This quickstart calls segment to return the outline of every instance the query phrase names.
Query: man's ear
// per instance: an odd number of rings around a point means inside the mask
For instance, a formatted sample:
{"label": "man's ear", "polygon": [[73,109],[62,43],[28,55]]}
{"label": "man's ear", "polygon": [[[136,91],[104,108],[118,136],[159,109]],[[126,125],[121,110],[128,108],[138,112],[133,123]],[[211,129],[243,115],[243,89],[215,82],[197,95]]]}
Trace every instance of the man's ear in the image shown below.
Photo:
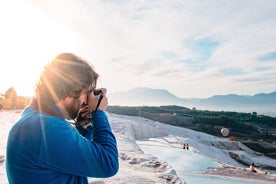
{"label": "man's ear", "polygon": [[59,101],[56,105],[63,109],[69,105],[71,104],[69,103],[71,103],[73,98],[72,97],[68,97],[68,96],[60,100]]}
{"label": "man's ear", "polygon": [[65,97],[62,101],[61,99],[62,103],[64,103],[66,105],[68,105],[72,102],[73,98],[74,97],[70,97],[69,96]]}
{"label": "man's ear", "polygon": [[72,97],[64,97],[66,98],[62,99],[56,104],[58,107],[66,117],[69,117],[69,115],[67,111],[67,108],[69,105],[70,107],[73,99]]}

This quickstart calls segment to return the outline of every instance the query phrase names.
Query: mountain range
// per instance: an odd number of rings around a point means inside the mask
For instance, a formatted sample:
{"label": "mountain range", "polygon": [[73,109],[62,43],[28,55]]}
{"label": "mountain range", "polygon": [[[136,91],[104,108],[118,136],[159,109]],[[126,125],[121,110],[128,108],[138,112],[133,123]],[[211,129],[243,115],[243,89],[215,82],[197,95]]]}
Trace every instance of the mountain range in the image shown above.
{"label": "mountain range", "polygon": [[228,111],[249,112],[258,112],[258,114],[262,114],[276,117],[276,92],[266,93],[262,93],[256,94],[252,96],[248,95],[239,95],[235,94],[221,95],[215,95],[209,98],[182,98],[178,97],[171,93],[167,90],[163,89],[141,88],[135,88],[128,91],[113,92],[109,94],[109,105],[130,106],[151,106],[172,105],[176,105],[204,110]]}

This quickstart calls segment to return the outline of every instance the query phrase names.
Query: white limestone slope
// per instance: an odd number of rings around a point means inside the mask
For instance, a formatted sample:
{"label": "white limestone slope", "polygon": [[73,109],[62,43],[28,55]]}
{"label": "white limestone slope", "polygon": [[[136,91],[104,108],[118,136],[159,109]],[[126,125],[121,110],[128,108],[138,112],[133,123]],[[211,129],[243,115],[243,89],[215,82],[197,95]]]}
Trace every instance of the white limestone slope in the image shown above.
{"label": "white limestone slope", "polygon": [[104,179],[104,182],[110,183],[115,179],[119,183],[127,183],[133,181],[133,183],[182,183],[175,170],[165,162],[158,160],[155,156],[144,154],[136,142],[139,140],[154,140],[156,145],[164,145],[162,146],[181,148],[184,143],[190,145],[190,150],[208,157],[226,166],[240,168],[244,168],[248,167],[241,164],[231,157],[231,153],[236,155],[244,161],[249,163],[253,162],[257,165],[276,165],[276,161],[263,155],[257,153],[251,150],[239,142],[232,142],[225,138],[216,137],[208,134],[187,129],[164,124],[139,117],[135,117],[111,114],[108,114],[113,130],[117,138],[120,155],[120,171],[117,176],[113,177],[110,179]]}

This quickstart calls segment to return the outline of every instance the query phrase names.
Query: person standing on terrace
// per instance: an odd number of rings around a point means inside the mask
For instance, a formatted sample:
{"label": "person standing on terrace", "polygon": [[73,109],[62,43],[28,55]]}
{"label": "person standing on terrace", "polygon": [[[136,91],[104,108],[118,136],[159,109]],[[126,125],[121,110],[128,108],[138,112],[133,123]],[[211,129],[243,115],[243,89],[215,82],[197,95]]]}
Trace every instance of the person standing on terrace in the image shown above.
{"label": "person standing on terrace", "polygon": [[[30,105],[24,109],[20,118],[14,125],[10,131],[7,144],[6,157],[6,168],[9,184],[16,184],[85,184],[89,183],[87,177],[94,177],[101,178],[110,177],[116,174],[119,168],[118,157],[117,143],[105,112],[108,104],[107,94],[106,88],[96,89],[98,75],[91,64],[84,59],[71,53],[62,53],[46,66],[42,72],[36,87],[35,94]],[[73,124],[68,120],[76,120]]]}

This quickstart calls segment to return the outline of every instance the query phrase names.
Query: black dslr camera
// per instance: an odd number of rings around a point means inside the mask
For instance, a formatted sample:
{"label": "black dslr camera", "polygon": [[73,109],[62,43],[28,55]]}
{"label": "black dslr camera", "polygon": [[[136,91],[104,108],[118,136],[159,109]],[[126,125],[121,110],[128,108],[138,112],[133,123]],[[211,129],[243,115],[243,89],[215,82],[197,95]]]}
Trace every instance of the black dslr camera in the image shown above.
{"label": "black dslr camera", "polygon": [[[79,112],[78,116],[75,121],[77,122],[75,123],[81,125],[85,125],[89,123],[90,123],[92,118],[90,117],[84,117],[86,116],[90,116],[86,114],[89,112],[90,113],[89,109],[88,108],[87,104],[83,104],[84,110],[81,112]],[[100,90],[95,90],[94,89],[93,94],[96,96],[100,95],[95,111],[97,110],[99,106],[104,95],[102,91]],[[88,99],[87,100],[88,102]]]}

